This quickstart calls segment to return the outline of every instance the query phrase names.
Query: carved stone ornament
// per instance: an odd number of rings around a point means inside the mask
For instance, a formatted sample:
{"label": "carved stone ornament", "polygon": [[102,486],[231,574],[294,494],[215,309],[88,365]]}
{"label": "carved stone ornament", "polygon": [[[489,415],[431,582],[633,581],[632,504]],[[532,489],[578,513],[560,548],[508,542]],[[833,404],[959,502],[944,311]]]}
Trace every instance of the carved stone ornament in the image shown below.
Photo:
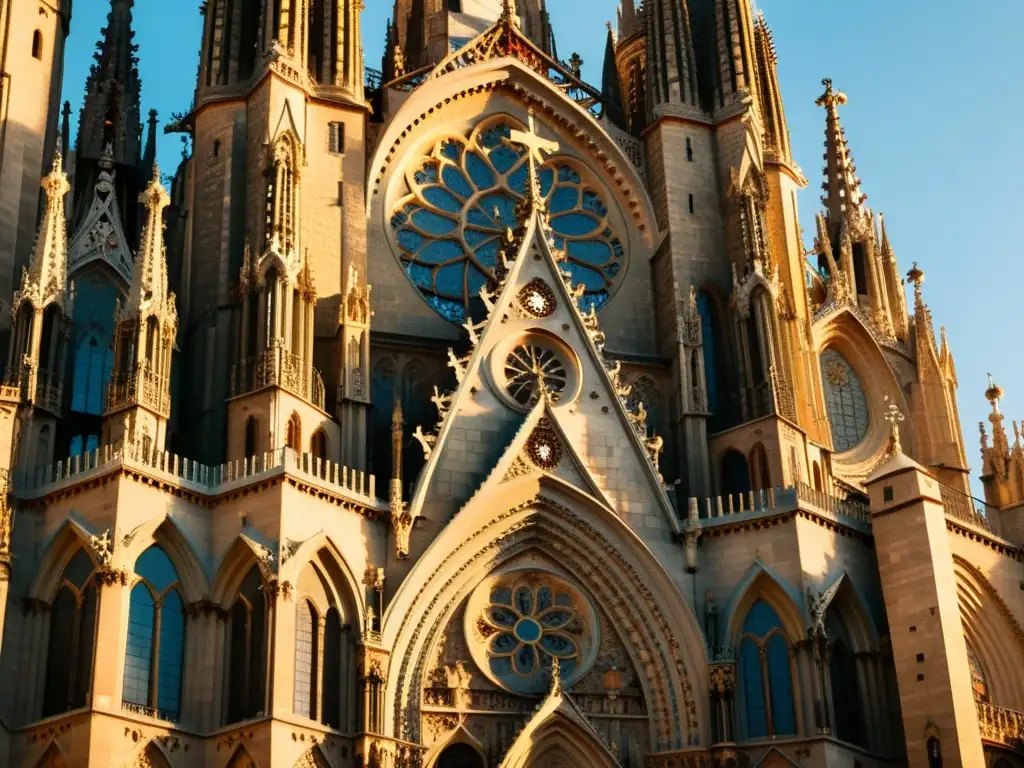
{"label": "carved stone ornament", "polygon": [[540,278],[534,278],[519,291],[517,298],[518,307],[527,315],[538,319],[549,317],[555,311],[557,304],[555,295],[551,288]]}
{"label": "carved stone ornament", "polygon": [[550,471],[556,468],[561,461],[563,454],[563,449],[557,434],[552,427],[548,419],[542,418],[526,442],[525,453],[530,463],[542,470]]}
{"label": "carved stone ornament", "polygon": [[722,696],[730,694],[735,690],[736,682],[736,668],[734,664],[714,664],[709,667],[709,687],[712,693]]}
{"label": "carved stone ornament", "polygon": [[99,536],[91,535],[89,540],[95,560],[103,568],[108,568],[112,562],[113,554],[113,541],[109,527]]}

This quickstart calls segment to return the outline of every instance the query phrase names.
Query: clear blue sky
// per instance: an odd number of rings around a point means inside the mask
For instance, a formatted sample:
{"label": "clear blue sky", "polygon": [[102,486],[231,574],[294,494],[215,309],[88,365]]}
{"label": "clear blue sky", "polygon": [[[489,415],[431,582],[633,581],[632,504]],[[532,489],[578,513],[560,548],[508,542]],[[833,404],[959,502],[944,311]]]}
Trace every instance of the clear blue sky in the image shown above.
{"label": "clear blue sky", "polygon": [[[780,61],[780,76],[795,156],[811,182],[799,200],[804,231],[814,232],[813,218],[819,207],[824,118],[814,103],[826,75],[851,99],[841,114],[870,207],[883,213],[903,271],[916,259],[926,273],[925,294],[937,325],[946,325],[960,380],[959,401],[970,465],[979,469],[977,421],[986,418],[985,373],[991,370],[1006,391],[1003,410],[1009,418],[1024,419],[1024,352],[1018,334],[1024,335],[1024,251],[1017,228],[1024,215],[1018,180],[1024,177],[1024,159],[1017,134],[1024,114],[1018,79],[1024,68],[1024,48],[1019,43],[1019,30],[1024,27],[1024,4],[1017,0],[938,4],[921,0],[860,0],[856,4],[802,0],[757,0],[775,34]],[[198,0],[137,0],[135,15],[145,109],[157,108],[162,118],[189,105],[194,88],[201,29]],[[615,16],[616,0],[547,0],[562,58],[577,50],[585,60],[584,77],[599,84],[607,21]],[[77,114],[92,53],[109,5],[107,0],[77,0],[68,44],[65,91]],[[367,66],[379,67],[386,19],[392,8],[391,0],[369,0],[363,18]],[[178,137],[161,138],[159,161],[170,171],[181,156]]]}

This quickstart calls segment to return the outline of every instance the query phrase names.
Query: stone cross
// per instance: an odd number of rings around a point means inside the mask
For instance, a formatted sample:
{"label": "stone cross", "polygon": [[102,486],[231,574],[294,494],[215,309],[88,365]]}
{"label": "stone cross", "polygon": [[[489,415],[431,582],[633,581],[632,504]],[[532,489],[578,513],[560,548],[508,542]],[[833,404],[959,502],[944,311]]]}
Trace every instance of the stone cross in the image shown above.
{"label": "stone cross", "polygon": [[529,110],[527,131],[512,130],[508,142],[522,145],[527,148],[529,167],[530,188],[526,195],[536,203],[540,197],[539,181],[537,175],[537,167],[545,161],[544,153],[549,155],[557,152],[560,146],[557,142],[542,138],[537,132],[534,109]]}
{"label": "stone cross", "polygon": [[889,404],[883,419],[890,423],[891,433],[889,447],[890,453],[895,456],[898,453],[902,453],[899,426],[905,419],[904,415],[896,404],[890,402],[887,395],[884,400]]}

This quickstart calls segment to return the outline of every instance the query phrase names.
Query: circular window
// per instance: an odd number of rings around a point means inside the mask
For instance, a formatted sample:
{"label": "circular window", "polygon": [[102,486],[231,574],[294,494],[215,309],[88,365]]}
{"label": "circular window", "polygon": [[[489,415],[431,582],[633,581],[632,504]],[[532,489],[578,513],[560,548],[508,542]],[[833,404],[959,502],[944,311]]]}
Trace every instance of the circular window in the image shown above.
{"label": "circular window", "polygon": [[568,376],[566,365],[555,350],[548,345],[531,341],[515,346],[507,355],[504,367],[505,388],[510,397],[521,405],[534,405],[539,399],[546,392],[552,401],[557,403],[566,387]]}
{"label": "circular window", "polygon": [[866,396],[860,380],[850,363],[835,349],[826,349],[821,356],[822,375],[826,407],[832,430],[833,444],[835,451],[839,453],[852,449],[863,440],[868,430],[869,422],[869,413]]}
{"label": "circular window", "polygon": [[581,678],[592,665],[598,648],[596,614],[588,598],[572,584],[551,573],[539,571],[513,571],[486,579],[472,594],[466,612],[466,634],[475,662],[495,684],[515,693],[533,695],[545,692],[550,684],[550,669],[554,658],[558,659],[562,680],[569,685]]}
{"label": "circular window", "polygon": [[[525,196],[529,173],[526,148],[510,140],[512,130],[523,126],[507,116],[479,124],[468,136],[451,136],[439,141],[405,173],[403,194],[392,210],[390,224],[406,275],[435,310],[451,322],[462,323],[468,318],[483,319],[484,309],[479,293],[482,287],[496,288],[495,270],[506,229],[516,226],[515,207]],[[579,304],[582,310],[599,309],[607,302],[616,279],[625,264],[625,251],[611,224],[604,193],[586,181],[576,167],[565,159],[554,157],[539,169],[539,183],[547,204],[554,247],[565,254],[563,267],[571,273],[572,285],[585,285]]]}

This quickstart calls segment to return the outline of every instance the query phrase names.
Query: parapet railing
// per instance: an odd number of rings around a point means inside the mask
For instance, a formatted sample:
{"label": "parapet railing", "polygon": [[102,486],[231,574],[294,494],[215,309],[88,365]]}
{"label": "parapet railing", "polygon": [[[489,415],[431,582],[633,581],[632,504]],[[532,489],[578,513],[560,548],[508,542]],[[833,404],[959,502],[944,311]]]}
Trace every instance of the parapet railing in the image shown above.
{"label": "parapet railing", "polygon": [[325,402],[325,388],[319,372],[300,357],[279,346],[274,346],[255,356],[244,359],[232,369],[231,386],[232,396],[244,395],[270,385],[277,385],[309,401],[322,410]]}
{"label": "parapet railing", "polygon": [[841,498],[802,483],[787,487],[777,486],[772,488],[714,497],[697,500],[702,517],[712,522],[725,522],[725,518],[743,514],[766,514],[804,509],[841,523],[854,523],[864,526],[870,526],[870,512],[868,504],[853,498]]}
{"label": "parapet railing", "polygon": [[997,517],[988,514],[989,508],[987,504],[973,497],[940,483],[940,496],[946,515],[960,521],[965,522],[980,528],[996,536],[1002,536]]}
{"label": "parapet railing", "polygon": [[982,739],[1018,749],[1024,746],[1024,713],[996,706],[986,702],[976,700],[976,705],[980,730]]}
{"label": "parapet railing", "polygon": [[74,456],[53,465],[17,473],[12,484],[13,495],[22,498],[38,498],[121,466],[141,471],[155,478],[198,493],[213,495],[277,474],[287,474],[339,493],[362,505],[381,511],[389,508],[388,503],[376,498],[376,479],[374,475],[288,448],[283,448],[211,467],[172,453],[146,450],[142,445],[130,445],[113,448],[108,445],[90,452]]}
{"label": "parapet railing", "polygon": [[108,385],[106,406],[109,411],[124,405],[136,402],[152,409],[161,415],[168,416],[170,412],[170,389],[167,377],[156,374],[151,367],[139,362],[133,372],[125,374],[113,374]]}

